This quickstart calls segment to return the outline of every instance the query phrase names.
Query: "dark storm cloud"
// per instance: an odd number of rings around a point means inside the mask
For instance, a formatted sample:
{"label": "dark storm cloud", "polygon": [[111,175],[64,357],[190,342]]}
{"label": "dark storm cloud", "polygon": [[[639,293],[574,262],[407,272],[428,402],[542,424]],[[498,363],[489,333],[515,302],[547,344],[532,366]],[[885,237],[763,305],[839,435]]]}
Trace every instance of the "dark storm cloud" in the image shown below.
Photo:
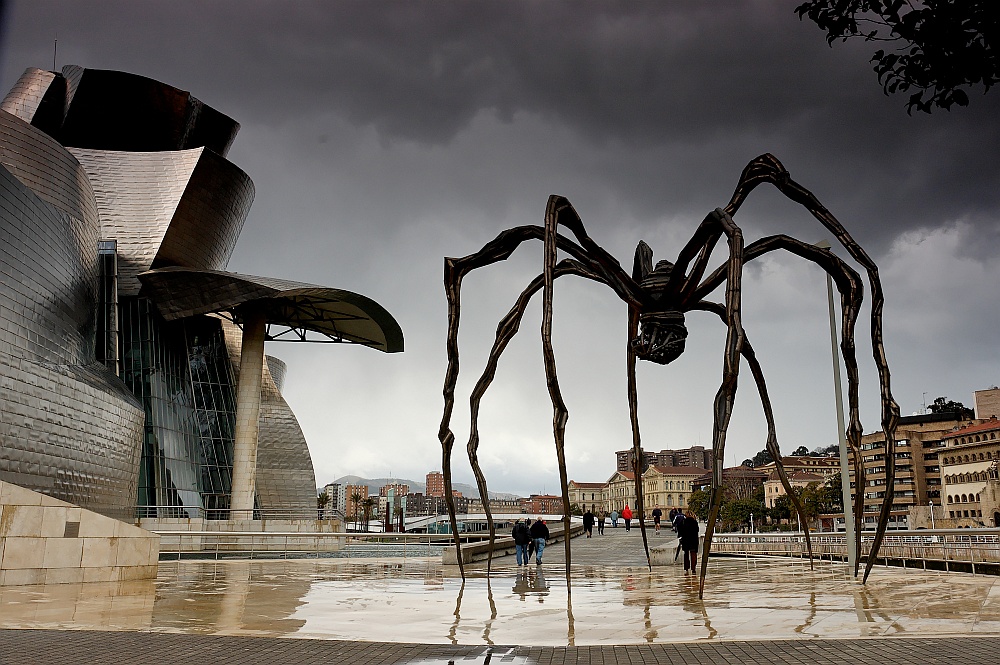
{"label": "dark storm cloud", "polygon": [[[997,97],[973,100],[972,108],[926,116],[906,117],[901,97],[884,97],[867,62],[871,45],[850,43],[828,48],[821,30],[794,17],[795,1],[750,3],[462,2],[131,3],[53,4],[45,22],[35,24],[40,55],[49,47],[48,34],[64,34],[64,50],[96,55],[87,65],[115,67],[126,58],[151,77],[180,67],[192,72],[181,84],[222,108],[239,108],[243,123],[280,124],[301,121],[323,111],[375,130],[382,141],[446,146],[483,111],[507,123],[521,112],[570,128],[596,147],[618,146],[641,151],[631,167],[610,172],[608,186],[641,221],[675,213],[702,214],[706,199],[723,204],[743,164],[760,151],[774,151],[801,182],[813,185],[828,207],[861,226],[855,234],[879,251],[901,230],[938,224],[944,216],[976,223],[998,217],[1000,168],[994,158],[1000,143]],[[766,231],[781,209],[762,203],[761,227]],[[703,174],[692,187],[690,172]]]}

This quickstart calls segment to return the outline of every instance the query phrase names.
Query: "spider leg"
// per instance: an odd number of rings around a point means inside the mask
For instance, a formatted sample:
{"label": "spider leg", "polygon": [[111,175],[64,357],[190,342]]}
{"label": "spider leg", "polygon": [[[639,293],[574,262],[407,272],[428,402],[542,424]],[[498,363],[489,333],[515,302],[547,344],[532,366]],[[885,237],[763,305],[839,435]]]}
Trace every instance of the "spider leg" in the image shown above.
{"label": "spider leg", "polygon": [[[637,356],[629,342],[637,336],[639,324],[639,310],[633,307],[629,307],[628,332],[626,343],[627,353],[627,387],[633,443],[633,470],[635,479],[636,501],[637,514],[645,553],[647,558],[647,566],[651,571],[651,562],[647,535],[644,522],[644,500],[642,482],[644,459],[641,443],[638,419],[636,369]],[[647,251],[649,247],[642,243],[637,249],[636,266],[640,264],[640,254],[644,246]]]}
{"label": "spider leg", "polygon": [[[788,198],[804,207],[834,235],[855,261],[865,268],[872,293],[871,316],[871,335],[874,359],[879,376],[881,399],[881,423],[886,443],[886,493],[881,506],[876,531],[867,559],[863,581],[866,581],[874,564],[886,530],[892,505],[895,470],[894,450],[895,434],[899,418],[899,408],[891,393],[890,375],[883,342],[882,319],[884,296],[876,264],[833,215],[819,201],[811,192],[791,179],[790,174],[773,155],[765,154],[751,161],[744,170],[731,200],[724,211],[733,215],[752,190],[759,184],[770,183]],[[860,467],[859,461],[854,468]]]}
{"label": "spider leg", "polygon": [[[481,497],[488,497],[487,482],[478,461],[479,434],[478,419],[481,403],[495,376],[500,357],[518,331],[521,320],[532,297],[542,288],[544,276],[539,274],[523,291],[509,312],[498,324],[495,341],[485,368],[470,396],[470,410],[471,418],[469,439],[467,445],[467,451]],[[577,261],[567,259],[559,262],[555,267],[553,279],[569,274],[581,276],[603,283],[601,277],[589,270]],[[490,535],[490,545],[487,570],[488,575],[491,569],[495,539],[495,526],[488,500],[483,502]]]}
{"label": "spider leg", "polygon": [[569,533],[570,525],[570,508],[564,443],[565,437],[565,427],[568,420],[568,410],[563,399],[558,381],[554,352],[551,341],[552,305],[555,266],[557,259],[556,231],[561,209],[570,204],[564,199],[554,196],[549,198],[545,218],[543,289],[543,312],[541,328],[541,335],[547,387],[553,408],[553,432],[559,470],[563,502],[563,521],[565,549],[565,566],[567,577],[571,569],[571,549]]}
{"label": "spider leg", "polygon": [[[856,488],[865,487],[865,472],[862,464],[860,445],[862,433],[859,411],[859,376],[855,342],[855,329],[863,299],[863,285],[860,275],[849,265],[831,252],[803,242],[785,235],[776,235],[761,239],[747,246],[744,255],[745,263],[772,251],[784,250],[817,264],[833,278],[840,294],[842,315],[841,348],[848,379],[849,423],[846,434],[852,457]],[[703,296],[718,287],[726,277],[721,267],[692,293],[692,297]],[[855,522],[855,553],[860,554],[863,501],[855,501],[853,518]],[[857,567],[860,557],[855,557],[856,567],[853,574],[857,576]],[[855,494],[860,497],[860,490]]]}
{"label": "spider leg", "polygon": [[[451,459],[455,437],[450,427],[451,419],[454,409],[454,394],[459,372],[459,358],[458,335],[461,305],[461,285],[465,276],[473,270],[507,259],[521,243],[531,239],[543,239],[546,235],[543,227],[528,225],[505,230],[479,251],[466,257],[445,259],[444,283],[448,304],[448,327],[446,348],[448,360],[443,390],[444,406],[438,437],[442,447],[442,470],[445,489],[445,501],[448,511],[460,571],[464,580],[464,563],[461,556],[461,543],[457,528],[456,509],[453,494]],[[562,236],[555,234],[555,245],[577,259],[585,266],[604,278],[607,271],[605,266],[591,257],[586,250]],[[632,282],[624,272],[608,277],[607,282],[624,301],[639,304],[641,300],[639,287]]]}
{"label": "spider leg", "polygon": [[726,315],[727,332],[724,357],[723,380],[714,402],[713,427],[713,484],[709,517],[706,528],[699,583],[699,598],[703,598],[704,586],[712,540],[721,502],[722,492],[724,452],[726,437],[738,383],[739,359],[745,336],[741,321],[741,283],[743,260],[743,233],[724,210],[718,209],[705,220],[712,219],[727,237],[729,248],[729,258],[727,266]]}
{"label": "spider leg", "polygon": [[[768,394],[762,369],[748,338],[745,335],[741,355],[747,363],[755,380],[767,424],[768,432],[766,442],[766,449],[774,460],[779,479],[796,512],[804,525],[807,521],[801,501],[792,488],[786,472],[781,461],[782,457],[778,443],[772,407]],[[722,304],[703,301],[691,308],[716,313],[725,322],[725,308]],[[807,528],[804,533],[810,561],[810,568],[813,569],[813,552],[809,532]]]}

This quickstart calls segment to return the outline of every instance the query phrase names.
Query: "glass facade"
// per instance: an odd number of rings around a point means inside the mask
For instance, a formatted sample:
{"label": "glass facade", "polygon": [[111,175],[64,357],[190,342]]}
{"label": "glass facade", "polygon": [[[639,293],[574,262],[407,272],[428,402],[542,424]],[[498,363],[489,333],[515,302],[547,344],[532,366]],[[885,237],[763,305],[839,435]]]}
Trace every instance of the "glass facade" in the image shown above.
{"label": "glass facade", "polygon": [[220,321],[214,318],[196,317],[184,321],[188,353],[188,362],[193,396],[195,425],[199,441],[200,463],[200,493],[208,517],[227,518],[231,491],[232,461],[236,409],[234,389],[235,383]]}
{"label": "glass facade", "polygon": [[231,488],[233,434],[235,422],[234,382],[220,323],[216,318],[198,317],[175,323],[165,322],[147,298],[124,298],[121,304],[122,379],[144,406],[146,420],[138,489],[138,503],[141,516],[171,517],[198,516],[226,518]]}

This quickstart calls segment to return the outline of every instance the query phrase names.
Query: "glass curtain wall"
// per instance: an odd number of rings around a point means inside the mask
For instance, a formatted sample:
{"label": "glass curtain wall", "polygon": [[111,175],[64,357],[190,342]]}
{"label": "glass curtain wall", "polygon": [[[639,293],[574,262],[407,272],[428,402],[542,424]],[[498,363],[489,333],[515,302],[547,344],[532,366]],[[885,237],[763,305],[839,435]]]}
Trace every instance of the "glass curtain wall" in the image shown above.
{"label": "glass curtain wall", "polygon": [[235,404],[234,377],[220,321],[209,317],[195,317],[184,321],[188,353],[188,361],[193,396],[195,424],[199,439],[200,490],[207,518],[227,519],[231,493],[232,458],[235,424]]}

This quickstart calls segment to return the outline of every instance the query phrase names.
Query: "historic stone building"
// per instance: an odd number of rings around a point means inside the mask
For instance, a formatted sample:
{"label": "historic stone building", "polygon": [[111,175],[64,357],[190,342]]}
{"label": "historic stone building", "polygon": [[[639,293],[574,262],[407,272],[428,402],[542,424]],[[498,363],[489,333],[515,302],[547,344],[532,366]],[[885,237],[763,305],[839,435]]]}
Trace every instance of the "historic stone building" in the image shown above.
{"label": "historic stone building", "polygon": [[1000,421],[994,416],[987,420],[974,422],[958,428],[942,437],[944,448],[940,453],[943,482],[944,511],[947,518],[957,520],[956,526],[1000,526],[1000,508],[996,500],[997,468],[1000,461]]}

